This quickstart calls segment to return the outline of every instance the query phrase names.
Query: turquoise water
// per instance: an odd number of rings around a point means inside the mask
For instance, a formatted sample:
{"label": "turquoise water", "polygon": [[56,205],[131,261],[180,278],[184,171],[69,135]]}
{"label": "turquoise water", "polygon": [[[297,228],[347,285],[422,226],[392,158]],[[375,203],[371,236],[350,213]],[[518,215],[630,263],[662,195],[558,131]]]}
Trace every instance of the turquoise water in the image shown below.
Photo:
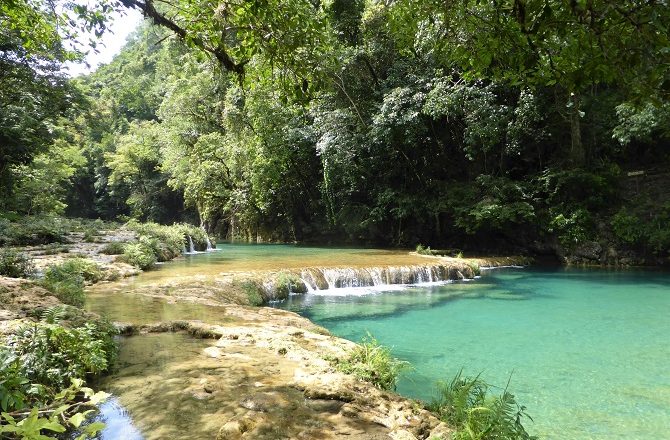
{"label": "turquoise water", "polygon": [[427,400],[432,397],[436,381],[450,379],[462,368],[467,376],[480,374],[489,383],[504,386],[511,377],[510,388],[535,421],[526,423],[528,431],[547,439],[651,439],[670,438],[670,274],[651,272],[562,269],[552,270],[498,269],[484,272],[476,281],[362,296],[295,296],[281,306],[298,312],[342,337],[356,341],[370,332],[382,343],[392,347],[396,356],[412,363],[414,370],[401,379],[397,390],[402,394]]}

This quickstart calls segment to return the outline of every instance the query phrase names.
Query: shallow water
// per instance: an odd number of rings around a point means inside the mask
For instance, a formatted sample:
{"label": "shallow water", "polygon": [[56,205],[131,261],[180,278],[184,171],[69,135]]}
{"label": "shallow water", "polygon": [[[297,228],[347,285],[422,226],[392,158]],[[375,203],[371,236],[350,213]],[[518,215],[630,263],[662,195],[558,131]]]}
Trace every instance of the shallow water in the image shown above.
{"label": "shallow water", "polygon": [[450,379],[462,368],[466,375],[481,374],[489,383],[504,386],[511,377],[510,388],[536,421],[525,423],[529,431],[548,439],[639,439],[666,438],[670,429],[670,295],[670,274],[650,272],[565,269],[555,270],[497,269],[485,272],[477,281],[425,288],[415,287],[404,291],[360,296],[294,296],[281,306],[301,313],[339,336],[357,341],[370,332],[383,344],[391,346],[395,355],[412,363],[415,370],[402,378],[397,390],[402,394],[423,399],[431,399],[437,381]]}
{"label": "shallow water", "polygon": [[410,255],[408,251],[375,249],[311,247],[280,244],[237,244],[227,243],[217,245],[217,251],[188,255],[158,266],[156,270],[145,272],[132,279],[133,283],[150,283],[170,277],[177,277],[203,275],[216,275],[224,273],[263,271],[271,271],[285,269],[300,269],[308,267],[369,267],[391,265],[408,265],[425,263],[428,259],[420,256]]}

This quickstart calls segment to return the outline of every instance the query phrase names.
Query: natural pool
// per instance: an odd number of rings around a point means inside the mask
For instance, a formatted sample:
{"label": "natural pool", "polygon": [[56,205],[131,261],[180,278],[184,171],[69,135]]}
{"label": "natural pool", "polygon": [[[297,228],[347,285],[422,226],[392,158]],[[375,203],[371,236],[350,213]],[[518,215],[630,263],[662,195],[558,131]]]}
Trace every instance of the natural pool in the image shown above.
{"label": "natural pool", "polygon": [[511,377],[510,388],[536,421],[527,423],[530,432],[546,439],[646,439],[667,438],[670,425],[670,274],[657,272],[568,269],[543,270],[523,269],[498,269],[484,272],[481,278],[471,282],[429,287],[413,287],[408,290],[357,296],[295,296],[280,306],[300,313],[342,337],[357,341],[370,332],[383,344],[391,346],[396,356],[412,363],[414,371],[402,378],[397,391],[402,394],[423,399],[431,399],[436,381],[450,379],[462,368],[467,375],[479,374],[492,384],[504,386]]}
{"label": "natural pool", "polygon": [[[325,291],[295,297],[274,306],[295,310],[339,336],[358,342],[369,330],[382,344],[392,346],[395,355],[412,363],[415,370],[402,378],[397,391],[408,396],[430,400],[436,381],[451,379],[461,368],[469,375],[481,374],[489,382],[503,387],[511,377],[510,388],[536,421],[527,423],[530,432],[548,439],[666,439],[670,424],[670,274],[661,272],[570,269],[506,269],[485,270],[478,280],[429,287],[423,286],[383,292],[362,289]],[[97,286],[89,296],[89,309],[108,314],[112,319],[140,323],[171,319],[200,319],[214,324],[223,319],[218,307],[166,301],[132,294],[134,286],[150,286],[162,281],[240,271],[294,269],[309,266],[363,267],[390,264],[416,264],[418,257],[399,251],[315,248],[275,245],[222,245],[219,252],[188,256],[124,282]]]}

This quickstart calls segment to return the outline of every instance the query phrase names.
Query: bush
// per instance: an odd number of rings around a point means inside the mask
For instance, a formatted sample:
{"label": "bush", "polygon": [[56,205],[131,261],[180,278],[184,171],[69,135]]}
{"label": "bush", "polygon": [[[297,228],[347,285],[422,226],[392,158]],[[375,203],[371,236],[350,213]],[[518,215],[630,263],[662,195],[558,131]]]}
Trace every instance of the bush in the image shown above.
{"label": "bush", "polygon": [[621,241],[627,243],[637,243],[643,235],[643,233],[640,220],[635,216],[630,214],[624,209],[622,209],[614,215],[611,221],[611,223],[615,236]]}
{"label": "bush", "polygon": [[3,412],[9,412],[24,409],[30,389],[30,385],[29,380],[22,374],[20,359],[11,351],[5,347],[0,347],[0,396],[3,396],[0,400],[0,410]]}
{"label": "bush", "polygon": [[410,368],[409,363],[393,357],[389,348],[381,345],[372,335],[368,334],[356,348],[352,352],[348,359],[337,361],[336,366],[342,372],[353,375],[360,379],[371,383],[381,389],[391,391],[395,390],[399,374]]}
{"label": "bush", "polygon": [[260,306],[264,304],[264,300],[260,286],[252,281],[244,281],[240,284],[240,288],[243,290],[247,297],[250,305],[255,306]]}
{"label": "bush", "polygon": [[72,258],[59,265],[52,266],[46,270],[42,285],[57,296],[61,302],[79,307],[83,306],[85,300],[84,287],[84,281],[96,282],[102,279],[103,274],[97,264],[89,260],[81,258]]}
{"label": "bush", "polygon": [[500,395],[489,395],[490,386],[478,377],[472,378],[461,377],[463,372],[459,372],[450,383],[439,383],[439,394],[428,406],[429,410],[436,414],[442,420],[457,430],[452,437],[455,440],[527,440],[536,438],[527,433],[521,422],[524,417],[531,418],[525,413],[526,408],[518,404],[514,396],[505,388]]}
{"label": "bush", "polygon": [[22,327],[13,335],[9,337],[8,345],[14,354],[19,357],[23,373],[31,381],[56,389],[60,389],[70,384],[72,379],[96,376],[108,370],[115,354],[112,335],[107,328],[99,328],[96,324],[89,322],[80,327],[69,328],[57,323],[40,322]]}
{"label": "bush", "polygon": [[100,252],[103,254],[110,255],[120,255],[124,253],[125,249],[125,244],[121,242],[116,241],[108,243],[104,246]]}
{"label": "bush", "polygon": [[0,250],[0,275],[16,278],[27,278],[35,274],[35,269],[33,263],[25,254],[6,249],[7,250]]}
{"label": "bush", "polygon": [[157,261],[157,259],[152,246],[148,245],[145,240],[138,243],[130,243],[125,246],[123,255],[121,256],[120,260],[139,268],[145,270],[152,268]]}
{"label": "bush", "polygon": [[0,407],[2,414],[0,421],[0,437],[9,439],[20,438],[24,439],[55,438],[44,436],[45,432],[62,433],[78,428],[83,435],[76,438],[93,438],[105,426],[97,421],[82,427],[83,422],[92,409],[108,396],[104,393],[95,393],[89,388],[84,387],[84,379],[108,371],[116,355],[117,348],[114,342],[115,329],[106,322],[88,322],[72,328],[61,325],[60,321],[67,315],[66,307],[60,306],[47,310],[41,322],[24,326],[8,337],[6,346],[0,347]]}
{"label": "bush", "polygon": [[64,221],[61,217],[45,216],[29,216],[15,222],[11,222],[4,220],[0,221],[0,245],[39,245],[53,243],[62,243],[66,242],[66,235],[67,229]]}

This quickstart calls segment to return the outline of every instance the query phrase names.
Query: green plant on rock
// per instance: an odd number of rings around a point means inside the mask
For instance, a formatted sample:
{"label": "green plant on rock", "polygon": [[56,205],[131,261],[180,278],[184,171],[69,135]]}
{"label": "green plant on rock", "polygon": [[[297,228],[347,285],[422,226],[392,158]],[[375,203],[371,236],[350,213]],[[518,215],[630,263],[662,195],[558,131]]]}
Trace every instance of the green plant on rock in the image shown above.
{"label": "green plant on rock", "polygon": [[76,306],[82,306],[85,300],[84,287],[85,281],[96,282],[103,278],[103,273],[99,267],[95,262],[82,258],[72,258],[58,265],[52,266],[46,270],[42,284],[45,288],[55,294],[63,303]]}
{"label": "green plant on rock", "polygon": [[394,391],[400,374],[405,371],[411,368],[409,363],[393,357],[390,348],[381,345],[369,332],[346,359],[336,361],[336,368],[344,373],[351,374],[362,380],[369,382],[381,389],[389,391]]}
{"label": "green plant on rock", "polygon": [[27,278],[32,276],[35,272],[34,266],[31,260],[24,253],[19,253],[9,249],[0,250],[0,275],[15,278]]}
{"label": "green plant on rock", "polygon": [[124,253],[125,248],[125,244],[121,242],[117,241],[116,241],[108,243],[104,246],[100,252],[107,255],[120,255]]}
{"label": "green plant on rock", "polygon": [[130,243],[125,246],[123,255],[120,258],[120,260],[143,270],[151,269],[157,261],[157,259],[153,251],[152,247],[145,242],[141,242],[137,243]]}
{"label": "green plant on rock", "polygon": [[280,271],[275,278],[274,287],[275,290],[274,295],[277,299],[287,299],[290,293],[306,293],[306,287],[304,283],[297,274],[286,271]]}
{"label": "green plant on rock", "polygon": [[264,300],[260,286],[256,283],[252,281],[243,281],[240,285],[241,289],[243,290],[247,297],[250,305],[255,306],[260,306],[264,304]]}
{"label": "green plant on rock", "polygon": [[439,383],[439,395],[428,405],[428,409],[437,415],[440,419],[456,429],[453,440],[529,440],[537,438],[527,433],[522,423],[524,418],[532,420],[526,412],[526,408],[518,404],[514,396],[505,388],[500,394],[496,395],[490,393],[491,386],[486,383],[478,376],[473,378],[463,377],[461,371],[448,383]]}
{"label": "green plant on rock", "polygon": [[8,345],[13,353],[19,358],[23,373],[30,381],[42,384],[48,387],[59,389],[65,386],[73,379],[83,378],[95,376],[107,371],[115,355],[116,350],[113,340],[113,333],[109,328],[90,322],[78,327],[72,328],[65,327],[59,323],[51,323],[42,321],[21,328],[8,338]]}

